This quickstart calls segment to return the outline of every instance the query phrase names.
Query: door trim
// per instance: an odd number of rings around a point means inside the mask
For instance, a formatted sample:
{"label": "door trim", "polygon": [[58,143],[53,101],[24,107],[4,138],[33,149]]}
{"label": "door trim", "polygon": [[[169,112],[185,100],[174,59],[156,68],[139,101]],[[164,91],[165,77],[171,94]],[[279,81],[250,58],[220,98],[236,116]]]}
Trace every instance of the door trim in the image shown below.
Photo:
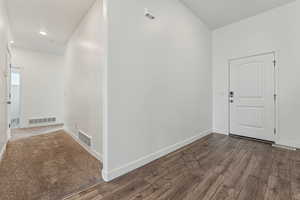
{"label": "door trim", "polygon": [[[10,84],[5,87],[7,87],[6,90],[7,90],[5,96],[6,94],[6,101],[11,100],[11,82],[10,79],[12,78],[7,76],[11,76],[11,66],[12,68],[11,61],[12,55],[11,50],[9,45],[8,43],[6,47],[5,62],[6,72],[5,72],[7,77],[6,78],[6,84]],[[6,116],[7,124],[4,126],[6,126],[6,130],[7,140],[9,141],[11,138],[11,127],[10,114],[11,110],[10,109],[10,105],[6,104],[6,113],[7,111],[5,118]],[[8,78],[9,80],[9,81],[7,80]]]}
{"label": "door trim", "polygon": [[273,145],[275,143],[274,141],[264,140],[256,138],[255,138],[244,136],[232,134],[229,134],[229,136],[237,138],[242,139],[248,140],[255,141],[259,142]]}
{"label": "door trim", "polygon": [[278,53],[277,55],[276,51],[270,51],[268,52],[260,53],[251,55],[238,57],[234,58],[228,59],[228,89],[227,94],[228,114],[228,135],[232,135],[230,129],[231,131],[230,124],[230,115],[231,117],[230,108],[229,95],[231,87],[230,80],[231,82],[231,68],[230,70],[231,62],[234,61],[249,58],[254,57],[268,55],[273,55],[276,62],[275,64],[274,75],[274,94],[276,94],[276,99],[274,102],[274,121],[275,125],[274,130],[275,128],[276,132],[273,137],[275,144],[278,140],[279,134],[279,103],[278,105],[279,99],[279,75],[279,64]]}

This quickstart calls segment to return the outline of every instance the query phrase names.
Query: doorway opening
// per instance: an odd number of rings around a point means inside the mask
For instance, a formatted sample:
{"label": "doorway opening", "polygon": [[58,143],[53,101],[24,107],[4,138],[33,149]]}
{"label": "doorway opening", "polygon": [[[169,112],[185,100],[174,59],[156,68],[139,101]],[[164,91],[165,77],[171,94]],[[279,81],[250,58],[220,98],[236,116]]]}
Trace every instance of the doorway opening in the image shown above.
{"label": "doorway opening", "polygon": [[20,126],[20,122],[21,104],[21,100],[20,102],[21,96],[21,73],[20,68],[16,67],[12,67],[11,72],[11,116],[11,121],[10,119],[11,124],[11,128],[19,128]]}

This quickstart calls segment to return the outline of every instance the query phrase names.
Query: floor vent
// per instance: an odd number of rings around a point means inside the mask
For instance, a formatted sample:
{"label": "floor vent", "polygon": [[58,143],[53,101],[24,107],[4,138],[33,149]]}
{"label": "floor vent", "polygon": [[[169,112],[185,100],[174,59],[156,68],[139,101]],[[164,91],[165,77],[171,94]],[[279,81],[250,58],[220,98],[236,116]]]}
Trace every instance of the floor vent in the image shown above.
{"label": "floor vent", "polygon": [[81,131],[79,131],[78,136],[79,140],[81,141],[88,146],[91,147],[92,144],[91,141],[92,140],[91,137]]}
{"label": "floor vent", "polygon": [[50,118],[42,118],[34,119],[30,119],[29,122],[30,125],[39,124],[51,123],[55,123],[56,121],[56,117],[52,117]]}
{"label": "floor vent", "polygon": [[13,118],[15,119],[11,119],[11,127],[13,128],[17,128],[18,127],[20,123],[20,119],[18,118]]}

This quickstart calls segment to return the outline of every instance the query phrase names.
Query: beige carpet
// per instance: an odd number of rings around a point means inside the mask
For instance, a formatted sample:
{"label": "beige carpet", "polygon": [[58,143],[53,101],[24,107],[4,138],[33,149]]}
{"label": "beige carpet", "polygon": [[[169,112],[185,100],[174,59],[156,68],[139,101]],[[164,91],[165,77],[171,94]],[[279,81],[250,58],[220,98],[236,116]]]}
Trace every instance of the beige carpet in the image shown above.
{"label": "beige carpet", "polygon": [[68,135],[63,130],[49,134],[36,136],[11,142],[8,145],[7,150],[0,164],[0,200],[58,200],[67,195],[87,187],[101,181],[100,170],[102,164],[89,154]]}

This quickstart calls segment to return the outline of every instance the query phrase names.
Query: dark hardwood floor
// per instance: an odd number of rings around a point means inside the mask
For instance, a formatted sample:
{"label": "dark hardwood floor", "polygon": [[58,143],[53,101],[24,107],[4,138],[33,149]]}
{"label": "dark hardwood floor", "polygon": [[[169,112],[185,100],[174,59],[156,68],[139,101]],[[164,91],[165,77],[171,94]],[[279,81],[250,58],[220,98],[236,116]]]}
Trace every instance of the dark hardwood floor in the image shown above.
{"label": "dark hardwood floor", "polygon": [[168,199],[173,200],[284,200],[300,200],[300,151],[290,151],[271,147],[270,145],[252,141],[235,138],[217,134],[212,134],[188,146],[149,164],[109,183],[100,183],[82,192],[78,193],[66,198],[68,200],[164,200]]}

